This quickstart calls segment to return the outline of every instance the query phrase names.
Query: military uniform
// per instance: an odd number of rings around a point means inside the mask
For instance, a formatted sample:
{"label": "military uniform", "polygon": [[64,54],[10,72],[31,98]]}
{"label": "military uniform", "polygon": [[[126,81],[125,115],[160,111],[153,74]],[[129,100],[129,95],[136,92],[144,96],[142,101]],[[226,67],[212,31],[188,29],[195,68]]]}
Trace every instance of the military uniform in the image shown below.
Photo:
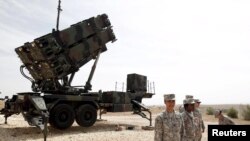
{"label": "military uniform", "polygon": [[179,113],[183,113],[184,112],[184,108],[182,104],[179,108]]}
{"label": "military uniform", "polygon": [[184,128],[183,136],[182,141],[195,141],[195,124],[194,119],[193,112],[189,113],[186,111],[184,111],[181,116],[182,116]]}
{"label": "military uniform", "polygon": [[183,122],[181,118],[181,115],[176,113],[177,112],[169,113],[165,111],[166,112],[163,112],[159,115],[156,117],[155,122],[155,134],[154,141],[181,141],[181,136],[183,132]]}
{"label": "military uniform", "polygon": [[221,125],[235,125],[235,123],[228,117],[223,115],[221,110],[217,110],[214,112],[215,118],[219,118],[218,124]]}
{"label": "military uniform", "polygon": [[194,117],[195,131],[195,136],[196,134],[195,140],[197,141],[201,141],[202,135],[202,133],[205,129],[204,123],[202,119],[202,115],[198,109],[195,109],[193,113],[194,113]]}
{"label": "military uniform", "polygon": [[[203,131],[204,133],[205,128],[204,121],[203,123],[202,115],[198,108],[195,108],[194,113],[195,121],[194,119],[195,123],[196,140],[195,138],[196,141],[201,141],[202,135]],[[196,102],[194,103],[200,103],[202,102],[198,99],[193,100]]]}
{"label": "military uniform", "polygon": [[228,117],[223,115],[223,118],[219,118],[219,125],[235,125],[235,123]]}
{"label": "military uniform", "polygon": [[[154,141],[181,141],[181,139],[183,131],[183,122],[180,114],[175,112],[176,111],[170,112],[165,111],[156,117],[155,122],[155,132]],[[174,94],[169,94],[171,95],[164,95],[164,100],[174,100],[175,98]]]}
{"label": "military uniform", "polygon": [[[195,141],[195,120],[193,112],[190,112],[190,113],[185,110],[181,115],[182,116],[183,124],[184,128],[183,133],[182,141]],[[190,99],[186,99],[182,102],[185,104],[194,104],[194,100],[189,98]]]}

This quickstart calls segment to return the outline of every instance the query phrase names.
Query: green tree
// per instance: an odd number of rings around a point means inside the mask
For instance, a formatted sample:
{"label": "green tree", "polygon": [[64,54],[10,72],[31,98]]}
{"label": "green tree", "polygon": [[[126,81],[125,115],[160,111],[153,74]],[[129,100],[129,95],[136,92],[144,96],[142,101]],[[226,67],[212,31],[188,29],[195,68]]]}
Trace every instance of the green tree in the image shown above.
{"label": "green tree", "polygon": [[233,107],[227,110],[227,116],[231,117],[232,118],[238,118],[238,111],[234,108]]}

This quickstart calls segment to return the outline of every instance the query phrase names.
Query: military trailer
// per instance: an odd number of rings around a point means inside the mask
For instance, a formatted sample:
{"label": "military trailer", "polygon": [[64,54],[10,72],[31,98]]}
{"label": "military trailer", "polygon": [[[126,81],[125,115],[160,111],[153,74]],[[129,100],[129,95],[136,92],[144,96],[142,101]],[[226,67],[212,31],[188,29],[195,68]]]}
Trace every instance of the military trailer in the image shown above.
{"label": "military trailer", "polygon": [[[91,81],[101,53],[107,51],[106,43],[117,41],[113,32],[111,24],[106,14],[102,14],[82,21],[71,26],[63,30],[54,29],[48,34],[35,39],[31,42],[28,42],[21,46],[16,48],[15,51],[23,64],[20,67],[21,74],[31,82],[31,86],[32,92],[17,93],[11,98],[0,99],[0,114],[4,115],[6,125],[7,123],[7,118],[12,115],[21,113],[30,126],[35,126],[41,129],[44,135],[44,140],[46,140],[47,132],[47,122],[54,128],[63,130],[71,127],[74,121],[80,126],[85,127],[90,127],[97,121],[97,110],[104,110],[108,112],[122,112],[131,111],[149,120],[151,125],[151,114],[150,110],[141,104],[143,98],[150,98],[155,94],[147,92],[147,77],[135,73],[127,75],[127,88],[126,92],[116,91],[105,91],[91,92]],[[72,86],[72,82],[77,71],[91,60],[95,60],[87,80],[84,86]],[[25,74],[24,69],[28,69],[29,75]],[[148,117],[144,112],[149,112]]]}

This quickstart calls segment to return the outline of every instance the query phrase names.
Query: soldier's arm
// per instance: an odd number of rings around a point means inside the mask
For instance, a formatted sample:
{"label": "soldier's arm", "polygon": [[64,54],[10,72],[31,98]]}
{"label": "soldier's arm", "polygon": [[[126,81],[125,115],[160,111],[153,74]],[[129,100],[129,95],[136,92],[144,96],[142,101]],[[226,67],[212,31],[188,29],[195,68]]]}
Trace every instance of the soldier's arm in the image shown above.
{"label": "soldier's arm", "polygon": [[182,116],[181,117],[181,128],[180,133],[181,141],[183,140],[184,132],[185,132],[184,129],[185,131],[184,124],[184,120]]}
{"label": "soldier's arm", "polygon": [[229,125],[235,125],[235,124],[231,119],[227,120],[229,121]]}
{"label": "soldier's arm", "polygon": [[163,122],[161,117],[159,116],[157,116],[155,120],[155,130],[154,141],[163,141]]}
{"label": "soldier's arm", "polygon": [[205,130],[205,125],[203,119],[202,120],[202,132],[206,131]]}

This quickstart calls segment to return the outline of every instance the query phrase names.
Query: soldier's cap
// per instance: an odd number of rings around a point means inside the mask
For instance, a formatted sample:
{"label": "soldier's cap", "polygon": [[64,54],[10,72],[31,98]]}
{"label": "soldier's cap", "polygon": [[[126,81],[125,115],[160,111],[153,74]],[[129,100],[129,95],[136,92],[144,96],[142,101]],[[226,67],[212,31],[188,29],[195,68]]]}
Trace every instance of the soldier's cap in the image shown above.
{"label": "soldier's cap", "polygon": [[222,111],[220,110],[215,110],[214,113],[215,117],[216,116],[220,115]]}
{"label": "soldier's cap", "polygon": [[195,103],[200,103],[202,102],[198,99],[194,99]]}
{"label": "soldier's cap", "polygon": [[186,98],[188,99],[183,100],[183,104],[194,104],[195,103],[194,99],[190,98]]}
{"label": "soldier's cap", "polygon": [[165,94],[164,97],[164,101],[173,100],[175,100],[175,94]]}
{"label": "soldier's cap", "polygon": [[185,96],[187,100],[189,98],[193,99],[193,95],[187,95]]}

